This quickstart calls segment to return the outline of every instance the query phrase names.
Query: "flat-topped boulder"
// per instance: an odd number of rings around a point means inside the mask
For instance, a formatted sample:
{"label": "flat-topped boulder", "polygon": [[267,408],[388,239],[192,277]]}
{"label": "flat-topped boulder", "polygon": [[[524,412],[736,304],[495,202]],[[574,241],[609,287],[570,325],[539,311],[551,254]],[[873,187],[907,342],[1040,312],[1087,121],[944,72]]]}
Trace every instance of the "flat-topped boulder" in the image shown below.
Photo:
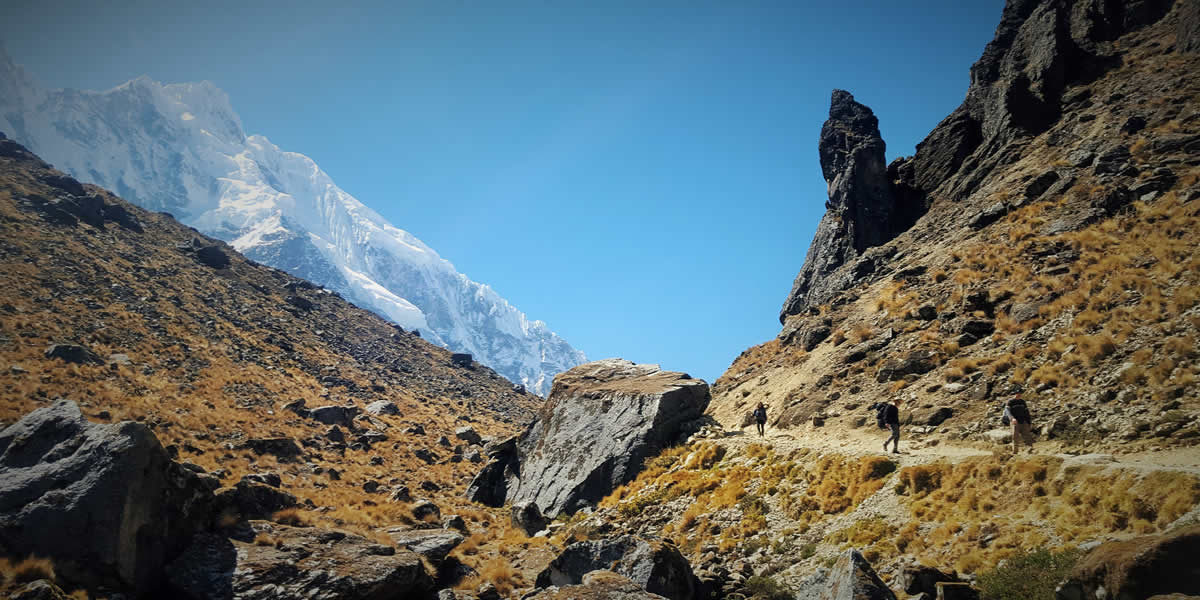
{"label": "flat-topped boulder", "polygon": [[664,371],[658,365],[638,364],[623,359],[607,359],[581,365],[556,376],[550,396],[530,427],[514,440],[488,448],[489,461],[468,488],[468,497],[493,506],[509,503],[534,502],[549,519],[593,505],[618,486],[633,479],[642,468],[645,459],[682,440],[701,417],[710,399],[709,384],[684,373]]}

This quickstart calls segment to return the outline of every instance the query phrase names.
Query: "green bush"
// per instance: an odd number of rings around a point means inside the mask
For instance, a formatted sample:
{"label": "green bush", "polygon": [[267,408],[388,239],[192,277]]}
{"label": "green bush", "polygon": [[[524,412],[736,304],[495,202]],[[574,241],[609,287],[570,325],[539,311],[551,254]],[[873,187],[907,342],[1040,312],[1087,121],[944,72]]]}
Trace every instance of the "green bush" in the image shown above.
{"label": "green bush", "polygon": [[744,582],[744,587],[750,598],[761,600],[792,600],[792,594],[782,585],[770,577],[757,575],[749,578]]}
{"label": "green bush", "polygon": [[996,567],[979,575],[977,585],[984,600],[1050,600],[1054,598],[1055,587],[1065,578],[1083,553],[1077,549],[1071,549],[1056,553],[1042,549],[1014,556]]}

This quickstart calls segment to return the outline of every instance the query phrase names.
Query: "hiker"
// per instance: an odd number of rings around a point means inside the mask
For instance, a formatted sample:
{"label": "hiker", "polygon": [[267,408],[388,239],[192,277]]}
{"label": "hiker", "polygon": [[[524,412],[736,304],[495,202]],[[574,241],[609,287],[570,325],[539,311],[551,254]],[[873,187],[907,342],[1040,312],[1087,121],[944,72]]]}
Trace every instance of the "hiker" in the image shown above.
{"label": "hiker", "polygon": [[1022,438],[1029,447],[1029,453],[1033,452],[1034,437],[1032,431],[1032,418],[1029,409],[1020,394],[1016,394],[1006,402],[1002,418],[1002,424],[1007,425],[1011,424],[1012,434],[1013,454],[1018,454]]}
{"label": "hiker", "polygon": [[891,404],[879,403],[877,410],[877,421],[882,429],[885,427],[890,429],[891,435],[883,444],[883,448],[886,453],[890,441],[893,445],[892,453],[898,453],[898,444],[900,435],[899,408],[901,401],[899,397],[893,397]]}
{"label": "hiker", "polygon": [[752,414],[760,437],[764,435],[767,418],[766,409],[763,403],[759,402]]}

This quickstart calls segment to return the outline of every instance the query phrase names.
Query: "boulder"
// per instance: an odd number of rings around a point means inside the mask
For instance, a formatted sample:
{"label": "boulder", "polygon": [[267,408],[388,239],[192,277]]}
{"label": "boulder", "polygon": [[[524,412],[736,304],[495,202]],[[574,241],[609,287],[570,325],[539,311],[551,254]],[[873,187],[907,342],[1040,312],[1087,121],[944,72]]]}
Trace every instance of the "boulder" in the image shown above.
{"label": "boulder", "polygon": [[340,531],[295,527],[253,520],[246,535],[233,538],[212,534],[202,534],[166,570],[171,589],[180,597],[190,600],[225,600],[257,598],[301,598],[321,600],[374,600],[384,598],[432,599],[434,584],[417,553],[380,544],[359,536]]}
{"label": "boulder", "polygon": [[816,323],[801,328],[795,338],[804,349],[806,351],[812,351],[819,344],[830,336],[832,332],[832,328],[828,324],[822,323]]}
{"label": "boulder", "polygon": [[931,409],[925,409],[914,414],[913,419],[914,424],[930,426],[938,426],[948,419],[953,416],[954,412],[952,408],[948,407],[939,407]]}
{"label": "boulder", "polygon": [[458,532],[444,529],[440,530],[417,530],[402,528],[393,528],[386,531],[398,548],[405,548],[422,556],[437,564],[444,560],[450,552],[465,540],[464,536]]}
{"label": "boulder", "polygon": [[923,374],[933,370],[936,366],[933,353],[927,350],[918,350],[910,352],[905,358],[888,360],[879,369],[876,376],[877,381],[881,383],[902,379],[911,374]]}
{"label": "boulder", "polygon": [[366,408],[366,412],[372,415],[378,416],[383,415],[390,415],[395,416],[401,414],[398,406],[392,402],[384,400],[380,400],[368,404]]}
{"label": "boulder", "polygon": [[293,438],[279,437],[280,438],[250,438],[238,446],[241,448],[248,449],[257,454],[268,454],[273,455],[285,462],[293,460],[302,454],[302,451]]}
{"label": "boulder", "polygon": [[690,565],[675,546],[659,541],[649,541],[627,535],[618,538],[574,543],[564,549],[536,579],[536,587],[565,586],[582,583],[585,575],[593,571],[606,569],[627,577],[641,589],[674,600],[690,600],[695,597],[696,581]]}
{"label": "boulder", "polygon": [[75,344],[52,344],[44,351],[44,357],[52,359],[58,359],[69,363],[102,365],[106,363],[100,356],[83,346]]}
{"label": "boulder", "polygon": [[473,358],[471,354],[467,353],[453,353],[451,356],[451,360],[452,364],[462,367],[469,367],[473,365]]}
{"label": "boulder", "polygon": [[353,407],[331,405],[315,408],[310,411],[310,418],[327,425],[339,425],[348,429],[353,429],[353,420],[357,413],[357,408]]}
{"label": "boulder", "polygon": [[216,496],[219,509],[232,509],[243,519],[262,519],[269,518],[276,512],[297,506],[297,500],[293,495],[266,484],[255,482],[244,478],[232,487],[218,492]]}
{"label": "boulder", "polygon": [[495,506],[511,503],[534,502],[546,516],[552,518],[593,505],[618,486],[632,480],[641,469],[645,460],[671,445],[686,439],[692,425],[702,416],[710,398],[708,384],[682,373],[662,371],[657,365],[639,365],[616,358],[584,364],[558,375],[539,417],[516,439],[486,450],[491,458],[466,491],[471,500]]}
{"label": "boulder", "polygon": [[1115,600],[1132,600],[1170,594],[1200,595],[1200,561],[1195,560],[1200,554],[1200,525],[1192,525],[1172,533],[1146,536],[1101,544],[1084,556],[1056,592],[1056,600],[1067,600],[1100,598],[1102,589],[1106,597]]}
{"label": "boulder", "polygon": [[514,504],[511,510],[511,521],[513,525],[525,532],[526,535],[531,536],[546,528],[548,522],[542,514],[534,502],[528,501]]}
{"label": "boulder", "polygon": [[478,445],[482,443],[482,438],[471,426],[464,426],[456,429],[455,434],[456,438],[470,445]]}
{"label": "boulder", "polygon": [[900,586],[907,594],[912,595],[923,593],[931,597],[937,595],[937,582],[955,582],[959,581],[954,573],[947,573],[933,567],[921,565],[907,565],[902,570],[898,582]]}
{"label": "boulder", "polygon": [[193,535],[210,527],[216,509],[210,478],[172,461],[150,429],[141,423],[92,424],[86,421],[75,402],[61,400],[32,412],[0,432],[0,554],[11,556],[35,555],[52,559],[61,580],[87,587],[108,586],[148,593],[161,583],[164,565],[184,549]]}
{"label": "boulder", "polygon": [[628,577],[606,570],[596,570],[584,575],[580,584],[557,587],[536,591],[532,594],[523,596],[523,600],[661,600],[663,596],[646,591]]}
{"label": "boulder", "polygon": [[216,269],[220,269],[227,268],[231,263],[230,259],[223,249],[217,245],[210,245],[201,247],[195,250],[195,258],[203,265]]}
{"label": "boulder", "polygon": [[896,600],[894,593],[883,583],[870,564],[857,550],[851,549],[842,554],[831,568],[824,590],[819,596],[820,600]]}
{"label": "boulder", "polygon": [[418,502],[411,507],[411,512],[414,518],[418,521],[425,521],[429,519],[440,519],[441,515],[439,507],[431,501],[423,500]]}

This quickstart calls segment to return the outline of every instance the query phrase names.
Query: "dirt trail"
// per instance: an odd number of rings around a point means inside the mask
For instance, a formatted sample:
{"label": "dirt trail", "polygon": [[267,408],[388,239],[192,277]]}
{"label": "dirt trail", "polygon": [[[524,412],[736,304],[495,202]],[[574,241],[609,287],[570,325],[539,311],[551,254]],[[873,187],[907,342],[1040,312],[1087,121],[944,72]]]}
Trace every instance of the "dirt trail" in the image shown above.
{"label": "dirt trail", "polygon": [[[796,450],[804,449],[853,455],[887,455],[893,457],[901,467],[935,462],[941,460],[957,462],[967,458],[1010,453],[1010,444],[996,444],[988,448],[984,444],[960,445],[930,436],[908,437],[902,428],[899,455],[883,451],[882,445],[889,432],[872,429],[842,429],[835,427],[808,427],[785,430],[768,429],[765,436],[759,437],[753,427],[730,430],[731,435],[714,441],[730,448],[742,449],[754,443],[765,443],[779,454],[786,455]],[[1066,454],[1051,452],[1045,443],[1035,445],[1035,453],[1083,463],[1121,468],[1182,471],[1200,475],[1200,447],[1139,452],[1121,455],[1099,454]],[[1043,446],[1044,450],[1038,451],[1038,446]],[[1020,456],[1026,456],[1024,448]]]}

